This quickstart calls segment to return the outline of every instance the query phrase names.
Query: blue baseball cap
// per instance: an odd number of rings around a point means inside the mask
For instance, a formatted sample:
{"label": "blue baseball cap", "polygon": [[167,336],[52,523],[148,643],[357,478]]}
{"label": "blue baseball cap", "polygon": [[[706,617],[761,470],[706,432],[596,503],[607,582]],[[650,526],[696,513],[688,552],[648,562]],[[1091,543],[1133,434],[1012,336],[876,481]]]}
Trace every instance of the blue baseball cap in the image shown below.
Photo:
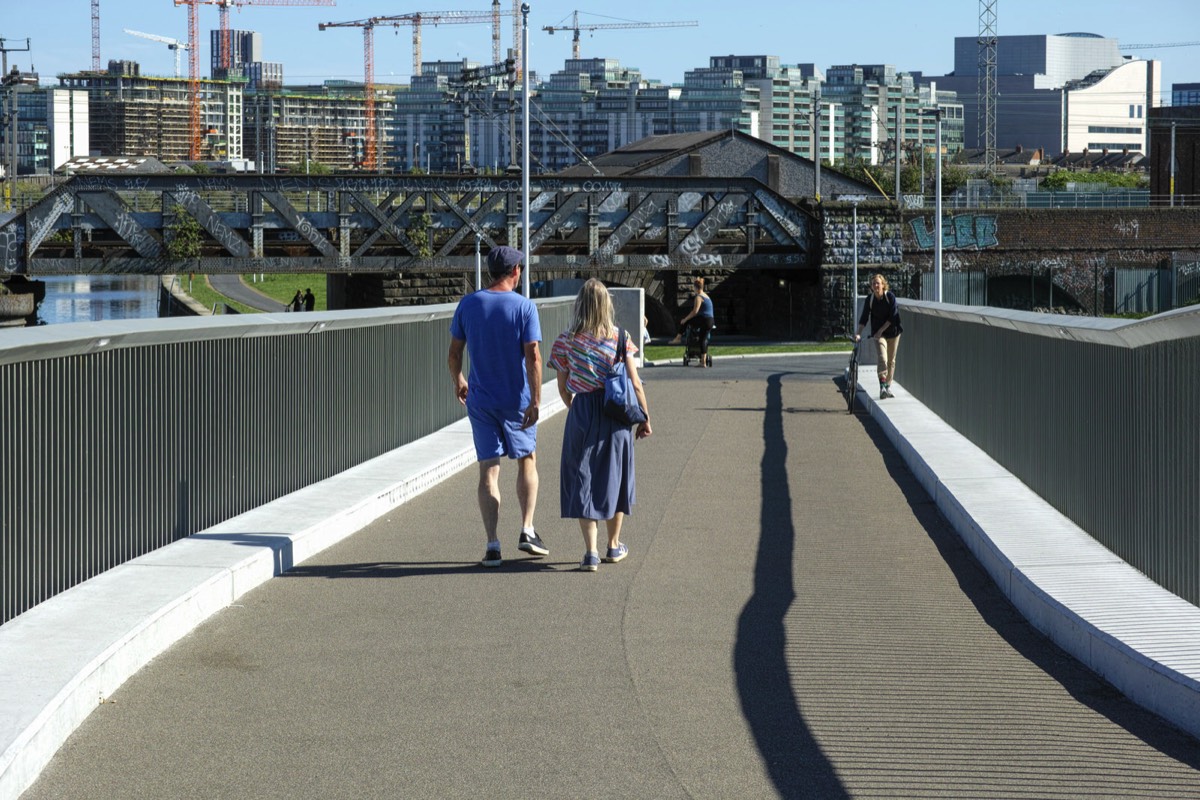
{"label": "blue baseball cap", "polygon": [[511,272],[517,266],[524,263],[524,253],[510,246],[498,246],[490,250],[487,256],[489,274],[498,275],[505,275]]}

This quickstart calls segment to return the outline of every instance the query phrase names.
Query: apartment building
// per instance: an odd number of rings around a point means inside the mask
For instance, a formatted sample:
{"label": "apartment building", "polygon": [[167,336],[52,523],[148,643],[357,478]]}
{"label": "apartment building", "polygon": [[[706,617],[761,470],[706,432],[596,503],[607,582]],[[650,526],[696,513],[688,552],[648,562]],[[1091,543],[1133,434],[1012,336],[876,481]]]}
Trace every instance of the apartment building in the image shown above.
{"label": "apartment building", "polygon": [[[267,172],[286,170],[302,171],[313,161],[338,172],[362,168],[365,150],[366,110],[362,83],[327,80],[324,84],[273,91],[252,91],[245,95],[243,120],[246,157],[253,161],[258,169]],[[387,156],[392,150],[391,128],[386,122],[395,115],[395,106],[389,87],[377,87],[375,102],[376,126],[376,145],[380,171],[391,171],[395,166]]]}
{"label": "apartment building", "polygon": [[[263,40],[261,32],[234,30],[228,31],[228,41],[224,41],[221,30],[211,30],[210,35],[210,75],[217,80],[245,81],[247,90],[269,89],[282,89],[284,81],[283,63],[267,62],[263,60]],[[223,53],[226,45],[229,51],[229,68],[222,67]]]}
{"label": "apartment building", "polygon": [[0,118],[5,122],[0,127],[0,164],[5,175],[15,171],[16,176],[49,174],[72,157],[88,155],[90,138],[88,133],[89,111],[86,93],[39,86],[37,73],[10,73],[0,92]]}
{"label": "apartment building", "polygon": [[[110,61],[106,72],[84,72],[59,75],[60,88],[86,93],[88,99],[90,150],[95,155],[150,155],[165,163],[188,161],[191,147],[190,85],[187,79],[141,75],[137,61]],[[243,158],[243,86],[239,83],[203,79],[198,85],[201,121],[201,159],[206,160],[239,160]]]}

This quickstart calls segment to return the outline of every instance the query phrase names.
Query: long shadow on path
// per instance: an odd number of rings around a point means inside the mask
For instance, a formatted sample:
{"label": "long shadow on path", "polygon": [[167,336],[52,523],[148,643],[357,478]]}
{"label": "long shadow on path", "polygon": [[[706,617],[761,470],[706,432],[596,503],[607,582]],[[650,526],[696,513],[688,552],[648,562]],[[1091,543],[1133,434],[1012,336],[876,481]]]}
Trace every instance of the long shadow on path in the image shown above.
{"label": "long shadow on path", "polygon": [[768,376],[763,428],[764,452],[761,464],[762,498],[760,514],[760,537],[755,567],[753,594],[739,617],[734,652],[734,671],[742,709],[776,790],[785,798],[820,798],[826,800],[849,797],[829,761],[812,736],[799,709],[792,690],[786,656],[785,617],[794,601],[793,558],[795,539],[787,464],[787,446],[783,429],[782,380],[786,372]]}

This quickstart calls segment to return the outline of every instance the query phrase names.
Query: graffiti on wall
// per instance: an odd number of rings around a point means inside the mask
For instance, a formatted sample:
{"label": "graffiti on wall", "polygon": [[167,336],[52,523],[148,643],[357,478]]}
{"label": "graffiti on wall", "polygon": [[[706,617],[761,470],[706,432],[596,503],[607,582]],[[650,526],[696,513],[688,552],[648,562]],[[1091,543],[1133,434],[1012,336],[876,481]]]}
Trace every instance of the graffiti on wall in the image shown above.
{"label": "graffiti on wall", "polygon": [[[948,249],[981,249],[999,245],[997,235],[997,219],[995,215],[963,214],[949,217],[942,226],[942,247]],[[934,245],[934,231],[927,219],[922,217],[910,220],[909,224],[917,243],[918,250],[932,249]]]}

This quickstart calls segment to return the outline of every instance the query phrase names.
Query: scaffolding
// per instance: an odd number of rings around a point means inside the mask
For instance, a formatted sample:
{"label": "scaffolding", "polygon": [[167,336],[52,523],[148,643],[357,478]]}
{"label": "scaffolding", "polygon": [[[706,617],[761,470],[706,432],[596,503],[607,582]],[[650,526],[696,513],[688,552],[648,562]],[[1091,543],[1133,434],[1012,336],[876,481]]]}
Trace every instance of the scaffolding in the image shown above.
{"label": "scaffolding", "polygon": [[[188,80],[155,76],[141,76],[137,63],[113,61],[106,72],[84,72],[59,76],[61,87],[88,92],[91,148],[97,152],[110,155],[151,155],[166,163],[189,161],[192,144]],[[242,83],[205,80],[200,82],[203,127],[200,160],[237,160],[243,158]]]}
{"label": "scaffolding", "polygon": [[[344,171],[362,167],[366,154],[366,104],[360,87],[356,86],[352,91],[327,93],[315,88],[310,92],[274,91],[249,93],[245,96],[244,138],[247,155],[265,172],[292,170],[303,172],[308,164],[315,162],[335,171]],[[384,128],[377,133],[380,170],[390,170],[392,161],[392,137],[390,129]],[[390,94],[377,93],[376,104],[384,116],[391,117],[395,104]]]}

